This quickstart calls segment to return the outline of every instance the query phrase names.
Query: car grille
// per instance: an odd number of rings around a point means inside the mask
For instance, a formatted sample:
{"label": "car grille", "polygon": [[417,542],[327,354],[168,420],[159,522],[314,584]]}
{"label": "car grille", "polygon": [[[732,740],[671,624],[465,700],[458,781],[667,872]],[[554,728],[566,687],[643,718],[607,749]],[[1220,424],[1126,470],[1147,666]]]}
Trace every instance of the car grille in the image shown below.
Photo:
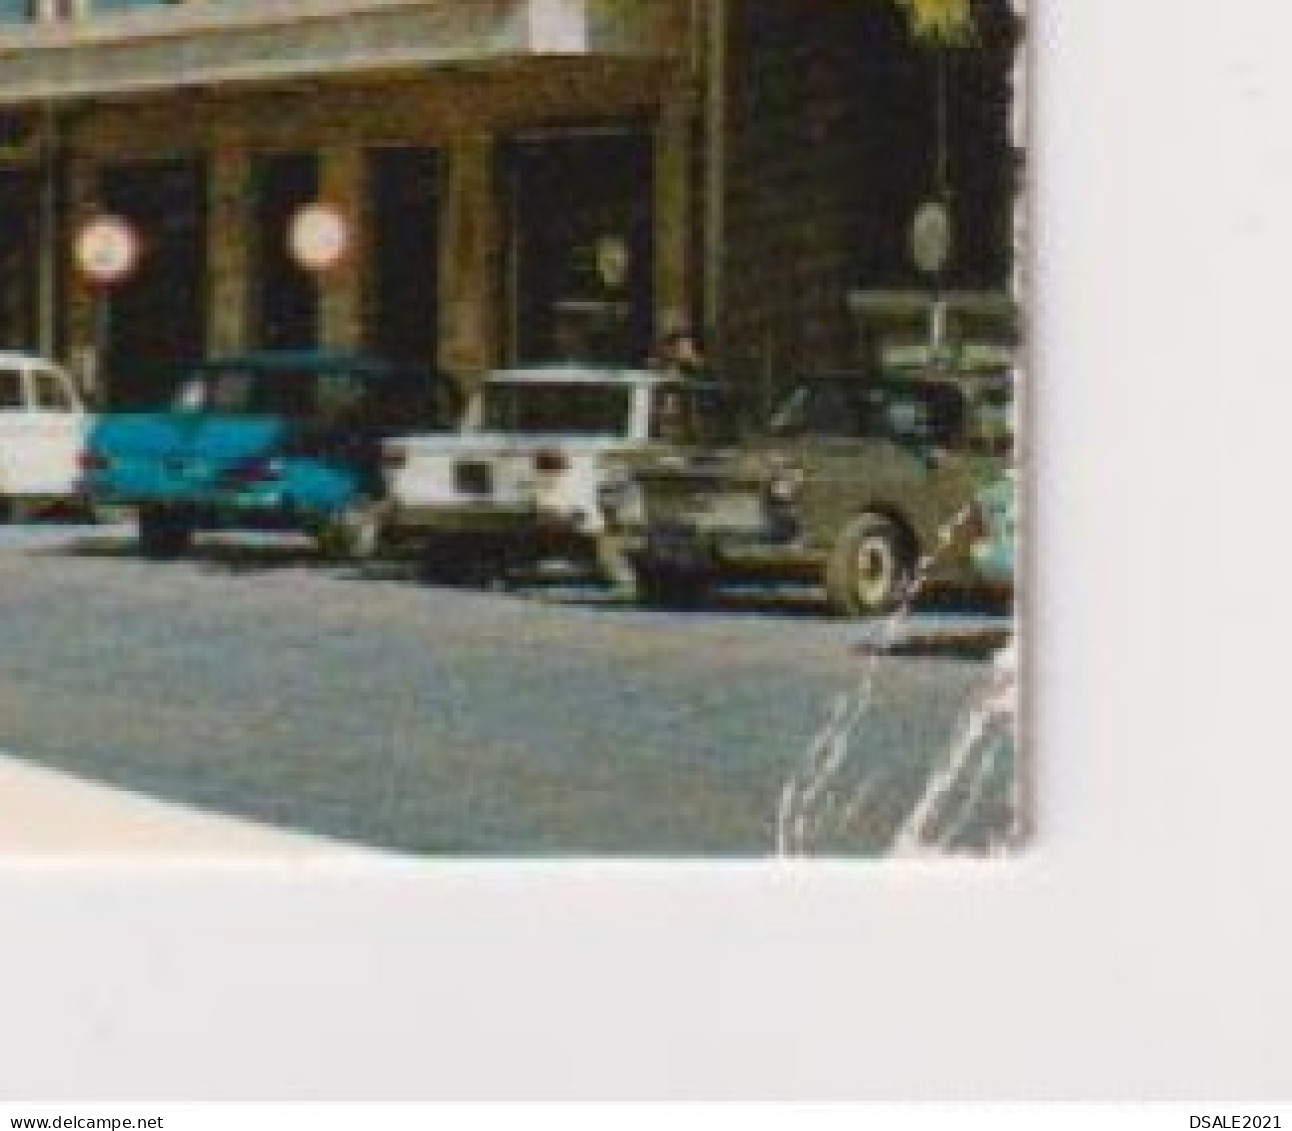
{"label": "car grille", "polygon": [[715,475],[674,473],[665,475],[656,474],[642,477],[645,504],[651,518],[672,518],[705,509],[721,489],[721,482]]}

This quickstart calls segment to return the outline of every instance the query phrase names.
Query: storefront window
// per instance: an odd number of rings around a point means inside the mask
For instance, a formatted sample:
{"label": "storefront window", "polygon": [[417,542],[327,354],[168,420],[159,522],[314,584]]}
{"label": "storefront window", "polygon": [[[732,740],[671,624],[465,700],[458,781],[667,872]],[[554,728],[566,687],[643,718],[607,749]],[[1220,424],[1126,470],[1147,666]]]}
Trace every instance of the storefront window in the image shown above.
{"label": "storefront window", "polygon": [[38,339],[39,251],[39,225],[32,222],[32,218],[39,215],[39,184],[33,175],[15,170],[0,170],[0,345],[9,348],[32,348]]}
{"label": "storefront window", "polygon": [[543,134],[514,140],[506,153],[511,196],[511,301],[513,309],[512,356],[520,363],[559,361],[619,365],[643,364],[650,352],[652,328],[652,287],[653,197],[642,188],[653,183],[651,136],[644,128],[627,126]]}
{"label": "storefront window", "polygon": [[371,218],[372,278],[370,344],[383,359],[416,367],[432,366],[437,354],[437,319],[427,314],[439,308],[437,273],[435,269],[439,256],[440,166],[436,152],[430,148],[384,147],[368,151],[369,214]]}
{"label": "storefront window", "polygon": [[99,199],[106,212],[125,218],[138,237],[141,253],[133,272],[104,298],[109,305],[101,308],[103,341],[101,380],[115,407],[155,406],[166,385],[165,362],[202,356],[205,330],[205,166],[201,161],[168,159],[107,166],[100,172]]}
{"label": "storefront window", "polygon": [[315,153],[273,153],[257,158],[254,173],[255,195],[255,225],[253,241],[256,263],[255,276],[258,280],[253,318],[253,338],[262,349],[299,349],[316,347],[319,336],[319,292],[315,277],[292,255],[289,235],[293,221],[302,208],[318,199],[319,167]]}

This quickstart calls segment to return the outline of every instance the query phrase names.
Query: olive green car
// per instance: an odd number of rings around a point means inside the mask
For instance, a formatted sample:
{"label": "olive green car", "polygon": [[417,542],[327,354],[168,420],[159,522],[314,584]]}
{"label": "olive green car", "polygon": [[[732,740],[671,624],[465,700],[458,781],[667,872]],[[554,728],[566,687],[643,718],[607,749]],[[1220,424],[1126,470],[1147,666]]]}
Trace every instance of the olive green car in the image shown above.
{"label": "olive green car", "polygon": [[912,584],[950,580],[972,583],[976,574],[964,528],[970,524],[978,490],[1000,479],[1012,456],[1012,386],[1008,369],[989,373],[866,378],[848,374],[806,378],[794,386],[762,435],[740,445],[675,447],[643,453],[628,463],[603,500],[636,570],[638,593],[646,601],[681,604],[722,578],[808,579],[823,583],[830,606],[838,613],[857,617],[891,610],[912,595]]}

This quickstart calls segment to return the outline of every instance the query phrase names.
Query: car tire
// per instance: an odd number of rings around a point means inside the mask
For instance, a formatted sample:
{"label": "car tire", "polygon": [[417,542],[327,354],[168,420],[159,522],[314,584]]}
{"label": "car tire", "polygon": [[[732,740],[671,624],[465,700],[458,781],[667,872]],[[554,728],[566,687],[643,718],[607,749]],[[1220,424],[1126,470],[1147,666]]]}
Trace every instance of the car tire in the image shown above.
{"label": "car tire", "polygon": [[910,540],[900,526],[882,515],[866,513],[851,521],[841,532],[830,552],[826,567],[825,584],[828,604],[835,614],[850,617],[872,616],[894,611],[906,597],[912,576],[913,561]]}
{"label": "car tire", "polygon": [[382,545],[382,520],[380,508],[372,502],[359,502],[346,507],[317,531],[316,538],[321,553],[330,560],[357,562],[371,561],[379,555]]}
{"label": "car tire", "polygon": [[635,585],[637,597],[641,603],[658,608],[691,608],[701,603],[708,588],[708,577],[698,572],[638,561],[635,573]]}
{"label": "car tire", "polygon": [[472,553],[470,541],[465,539],[435,537],[427,540],[422,545],[420,563],[420,573],[423,580],[431,584],[440,584],[460,587],[478,583],[482,577],[483,567]]}
{"label": "car tire", "polygon": [[149,508],[140,511],[138,517],[138,537],[139,549],[144,556],[155,559],[168,559],[180,556],[189,548],[195,531],[192,521],[166,508]]}

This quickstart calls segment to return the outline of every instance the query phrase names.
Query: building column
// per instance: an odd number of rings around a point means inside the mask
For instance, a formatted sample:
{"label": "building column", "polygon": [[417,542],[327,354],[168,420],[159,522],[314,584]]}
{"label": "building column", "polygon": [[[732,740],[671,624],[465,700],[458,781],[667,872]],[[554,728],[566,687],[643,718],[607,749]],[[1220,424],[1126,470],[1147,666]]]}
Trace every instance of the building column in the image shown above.
{"label": "building column", "polygon": [[253,264],[251,250],[253,234],[251,161],[246,151],[234,147],[218,146],[210,155],[208,168],[207,263],[207,353],[213,356],[237,353],[249,348]]}
{"label": "building column", "polygon": [[692,111],[690,99],[672,98],[663,104],[655,127],[654,146],[654,272],[655,329],[657,339],[682,328],[693,330],[690,271],[692,216],[691,158],[692,154]]}
{"label": "building column", "polygon": [[47,357],[55,357],[59,352],[60,248],[63,237],[59,214],[60,149],[56,117],[52,109],[47,109],[42,119],[38,181],[37,268],[36,287],[37,297],[36,338],[41,353]]}
{"label": "building column", "polygon": [[731,126],[728,100],[730,15],[730,0],[709,0],[700,23],[702,65],[704,154],[703,165],[703,310],[706,352],[710,360],[726,357],[725,267],[728,250],[727,216],[728,142]]}
{"label": "building column", "polygon": [[465,389],[478,382],[501,359],[501,281],[504,259],[502,222],[499,212],[495,171],[495,140],[492,134],[472,134],[453,139],[447,149],[447,173],[442,210],[439,264],[440,321],[439,368],[458,379]]}
{"label": "building column", "polygon": [[352,351],[361,349],[366,339],[367,287],[370,242],[367,209],[367,165],[364,150],[357,146],[341,146],[324,150],[320,155],[319,199],[338,210],[347,223],[348,239],[345,253],[338,263],[318,276],[321,344],[329,348]]}
{"label": "building column", "polygon": [[67,162],[67,226],[62,236],[66,280],[65,313],[66,356],[78,380],[86,391],[96,395],[105,392],[99,386],[101,359],[96,356],[96,333],[97,301],[95,291],[76,263],[75,246],[79,233],[99,210],[97,165],[90,159],[77,156]]}

